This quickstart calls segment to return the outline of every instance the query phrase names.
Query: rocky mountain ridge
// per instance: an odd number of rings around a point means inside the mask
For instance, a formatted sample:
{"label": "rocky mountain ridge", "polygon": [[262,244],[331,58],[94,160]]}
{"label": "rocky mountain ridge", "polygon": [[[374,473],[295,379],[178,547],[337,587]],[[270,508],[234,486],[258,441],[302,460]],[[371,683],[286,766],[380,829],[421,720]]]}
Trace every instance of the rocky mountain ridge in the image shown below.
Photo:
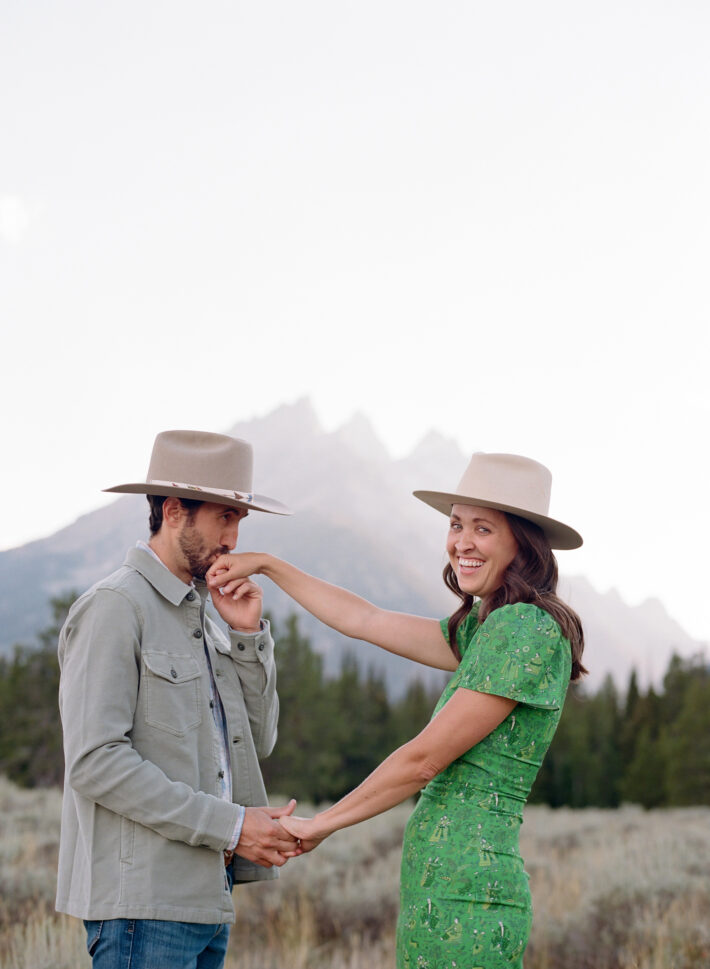
{"label": "rocky mountain ridge", "polygon": [[[291,518],[252,513],[240,532],[240,549],[266,549],[389,608],[439,617],[450,612],[455,601],[443,586],[445,519],[410,495],[415,488],[449,489],[460,475],[467,459],[454,442],[430,430],[406,458],[392,460],[367,419],[358,414],[333,432],[324,431],[310,402],[305,398],[256,419],[233,425],[227,432],[251,441],[255,450],[255,490],[286,501],[296,512]],[[85,588],[120,565],[128,547],[147,535],[147,507],[144,496],[129,495],[84,516],[49,537],[0,553],[0,653],[7,653],[17,642],[32,642],[37,631],[49,622],[49,597]],[[668,614],[657,599],[632,608],[613,590],[601,594],[582,576],[565,576],[560,584],[563,595],[581,615],[586,633],[591,689],[609,672],[622,689],[634,667],[643,682],[659,680],[673,651],[687,656],[701,648]],[[303,614],[303,626],[326,658],[326,668],[337,669],[344,648],[351,648],[366,662],[382,667],[395,688],[421,669],[367,645],[347,643]],[[294,605],[267,581],[265,589],[266,605],[277,618],[288,613]]]}

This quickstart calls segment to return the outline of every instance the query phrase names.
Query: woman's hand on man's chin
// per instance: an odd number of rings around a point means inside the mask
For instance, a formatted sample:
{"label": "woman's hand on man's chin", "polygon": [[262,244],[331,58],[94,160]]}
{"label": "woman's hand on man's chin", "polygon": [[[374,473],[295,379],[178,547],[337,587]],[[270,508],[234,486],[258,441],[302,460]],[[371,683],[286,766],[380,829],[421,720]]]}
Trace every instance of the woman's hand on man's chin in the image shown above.
{"label": "woman's hand on man's chin", "polygon": [[215,561],[210,567],[205,576],[208,588],[213,592],[221,591],[223,595],[233,594],[244,579],[259,572],[260,558],[259,553],[231,553],[219,555]]}

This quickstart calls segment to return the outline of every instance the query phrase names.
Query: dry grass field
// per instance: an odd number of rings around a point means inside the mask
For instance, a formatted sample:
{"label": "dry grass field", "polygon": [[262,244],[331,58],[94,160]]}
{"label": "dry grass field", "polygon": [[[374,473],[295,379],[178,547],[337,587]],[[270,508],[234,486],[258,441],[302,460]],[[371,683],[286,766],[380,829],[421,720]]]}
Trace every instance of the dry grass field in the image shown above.
{"label": "dry grass field", "polygon": [[[710,808],[642,812],[638,809],[568,811],[529,807],[523,829],[523,849],[531,879],[536,919],[525,962],[526,969],[706,969],[710,964]],[[392,969],[401,835],[410,807],[404,806],[386,815],[332,837],[315,853],[287,864],[278,883],[244,887],[236,891],[237,919],[226,969]],[[0,969],[89,969],[80,922],[55,915],[53,908],[60,802],[59,791],[22,791],[0,778]]]}

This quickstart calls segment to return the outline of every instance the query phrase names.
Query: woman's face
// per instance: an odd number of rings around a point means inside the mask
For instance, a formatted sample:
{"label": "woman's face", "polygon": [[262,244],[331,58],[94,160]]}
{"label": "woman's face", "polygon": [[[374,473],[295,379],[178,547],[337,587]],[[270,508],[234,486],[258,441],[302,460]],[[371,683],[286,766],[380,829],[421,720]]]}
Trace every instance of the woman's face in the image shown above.
{"label": "woman's face", "polygon": [[477,597],[484,598],[494,592],[502,584],[503,574],[517,553],[518,547],[504,513],[494,509],[463,504],[453,504],[451,513],[449,533],[447,539],[447,553],[461,590]]}

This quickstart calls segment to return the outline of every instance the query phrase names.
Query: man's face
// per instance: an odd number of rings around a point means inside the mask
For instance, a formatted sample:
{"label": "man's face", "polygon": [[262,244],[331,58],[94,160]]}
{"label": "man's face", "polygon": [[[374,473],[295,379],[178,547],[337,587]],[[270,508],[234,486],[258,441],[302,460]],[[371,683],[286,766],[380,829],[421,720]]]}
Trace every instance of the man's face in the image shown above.
{"label": "man's face", "polygon": [[194,578],[204,579],[207,571],[219,555],[228,553],[236,546],[240,521],[248,515],[247,509],[234,508],[206,501],[190,515],[186,509],[178,539],[178,547],[184,559],[184,566]]}

